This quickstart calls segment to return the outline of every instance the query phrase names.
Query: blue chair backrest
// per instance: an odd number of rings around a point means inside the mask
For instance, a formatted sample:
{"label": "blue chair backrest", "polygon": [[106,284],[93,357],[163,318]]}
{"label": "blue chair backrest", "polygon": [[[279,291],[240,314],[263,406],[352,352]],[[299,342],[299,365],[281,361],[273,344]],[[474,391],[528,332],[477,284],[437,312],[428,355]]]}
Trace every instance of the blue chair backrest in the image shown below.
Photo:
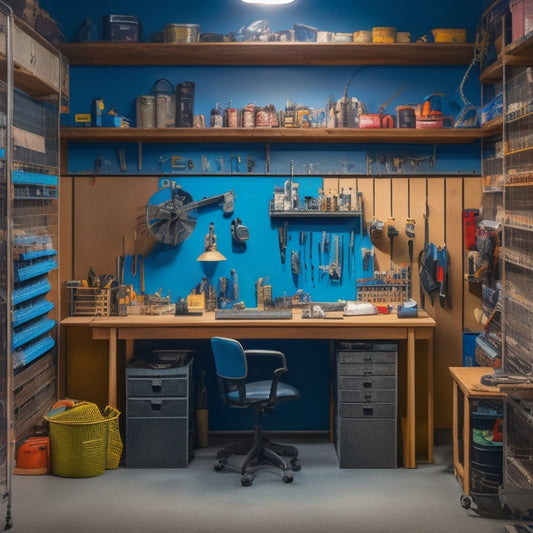
{"label": "blue chair backrest", "polygon": [[242,346],[237,340],[220,337],[212,337],[211,342],[215,361],[216,371],[218,376],[227,379],[244,379],[247,375],[247,366],[246,357]]}

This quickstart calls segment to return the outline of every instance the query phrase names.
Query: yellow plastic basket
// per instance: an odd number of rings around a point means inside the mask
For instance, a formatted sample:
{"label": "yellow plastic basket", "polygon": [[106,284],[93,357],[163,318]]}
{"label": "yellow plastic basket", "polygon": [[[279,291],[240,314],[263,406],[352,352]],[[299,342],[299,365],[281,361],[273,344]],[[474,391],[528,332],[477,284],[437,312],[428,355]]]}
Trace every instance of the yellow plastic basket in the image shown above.
{"label": "yellow plastic basket", "polygon": [[119,411],[109,406],[105,409],[103,415],[95,404],[87,402],[83,402],[58,414],[43,417],[49,424],[51,456],[51,470],[54,475],[66,477],[95,477],[103,474],[106,469],[118,468],[122,447],[118,424]]}

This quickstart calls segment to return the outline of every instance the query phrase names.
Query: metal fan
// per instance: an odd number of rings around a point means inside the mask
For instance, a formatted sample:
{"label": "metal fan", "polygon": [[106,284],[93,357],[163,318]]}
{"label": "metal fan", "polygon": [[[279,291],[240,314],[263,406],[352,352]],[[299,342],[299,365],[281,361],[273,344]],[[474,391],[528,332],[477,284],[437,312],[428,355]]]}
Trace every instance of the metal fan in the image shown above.
{"label": "metal fan", "polygon": [[233,191],[194,202],[192,196],[180,187],[174,184],[160,190],[150,198],[146,206],[145,215],[147,227],[151,235],[159,242],[166,245],[175,246],[186,240],[196,227],[197,217],[197,208],[210,204],[221,203],[224,213],[230,215],[234,209],[234,195]]}

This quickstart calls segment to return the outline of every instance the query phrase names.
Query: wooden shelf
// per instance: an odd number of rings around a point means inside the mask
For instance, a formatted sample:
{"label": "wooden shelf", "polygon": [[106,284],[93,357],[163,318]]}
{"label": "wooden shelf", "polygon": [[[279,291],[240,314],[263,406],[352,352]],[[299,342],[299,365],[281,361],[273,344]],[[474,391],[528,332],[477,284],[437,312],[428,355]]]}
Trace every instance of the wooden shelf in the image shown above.
{"label": "wooden shelf", "polygon": [[473,57],[474,45],[470,43],[305,43],[285,43],[277,42],[267,43],[251,42],[170,44],[166,43],[142,43],[98,41],[83,43],[63,43],[58,47],[68,59],[71,65],[121,65],[125,66],[170,65],[221,65],[252,66],[320,65],[327,66],[352,65],[464,65],[469,63]]}
{"label": "wooden shelf", "polygon": [[164,128],[157,129],[145,128],[111,128],[63,127],[61,131],[61,139],[72,142],[118,142],[171,143],[318,143],[402,143],[425,144],[452,144],[469,143],[494,134],[493,130],[488,128],[434,129],[339,129],[317,128],[310,129],[270,128]]}
{"label": "wooden shelf", "polygon": [[[13,71],[14,85],[19,89],[34,98],[41,100],[51,100],[55,101],[60,93],[60,70],[61,56],[57,49],[31,27],[20,19],[14,16],[13,39]],[[6,49],[3,40],[0,44],[0,67],[1,79],[5,82],[6,62]]]}
{"label": "wooden shelf", "polygon": [[533,56],[533,30],[519,39],[507,45],[504,49],[503,54],[500,54],[495,62],[483,69],[480,75],[480,81],[483,83],[494,83],[503,79],[503,64],[511,66],[527,66],[531,65],[531,59]]}

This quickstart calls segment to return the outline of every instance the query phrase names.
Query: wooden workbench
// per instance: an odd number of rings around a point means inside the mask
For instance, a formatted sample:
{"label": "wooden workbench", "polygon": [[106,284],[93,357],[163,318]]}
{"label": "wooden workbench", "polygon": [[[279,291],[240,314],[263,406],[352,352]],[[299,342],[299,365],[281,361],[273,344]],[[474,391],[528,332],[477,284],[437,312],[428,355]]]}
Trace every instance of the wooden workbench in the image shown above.
{"label": "wooden workbench", "polygon": [[109,405],[117,405],[117,346],[119,341],[126,341],[126,358],[133,355],[133,341],[141,339],[209,339],[214,336],[222,336],[240,339],[318,339],[341,340],[390,340],[407,341],[407,395],[405,449],[405,467],[416,468],[415,402],[416,374],[415,341],[427,340],[427,373],[428,451],[427,455],[429,463],[433,461],[434,426],[433,411],[434,402],[433,393],[433,332],[436,322],[422,311],[417,318],[399,319],[396,314],[346,317],[335,319],[303,319],[299,311],[294,310],[292,319],[225,320],[215,319],[214,313],[205,313],[200,316],[181,316],[163,315],[159,316],[93,317],[69,317],[60,322],[63,327],[87,326],[91,327],[93,339],[108,341],[109,367]]}
{"label": "wooden workbench", "polygon": [[[471,433],[471,401],[486,399],[502,399],[505,395],[497,386],[488,386],[481,384],[481,377],[493,373],[493,369],[489,367],[450,367],[449,371],[453,381],[453,448],[454,472],[463,489],[464,495],[470,495],[470,465]],[[460,433],[461,403],[462,405],[462,434],[463,448],[461,457],[459,444]]]}

